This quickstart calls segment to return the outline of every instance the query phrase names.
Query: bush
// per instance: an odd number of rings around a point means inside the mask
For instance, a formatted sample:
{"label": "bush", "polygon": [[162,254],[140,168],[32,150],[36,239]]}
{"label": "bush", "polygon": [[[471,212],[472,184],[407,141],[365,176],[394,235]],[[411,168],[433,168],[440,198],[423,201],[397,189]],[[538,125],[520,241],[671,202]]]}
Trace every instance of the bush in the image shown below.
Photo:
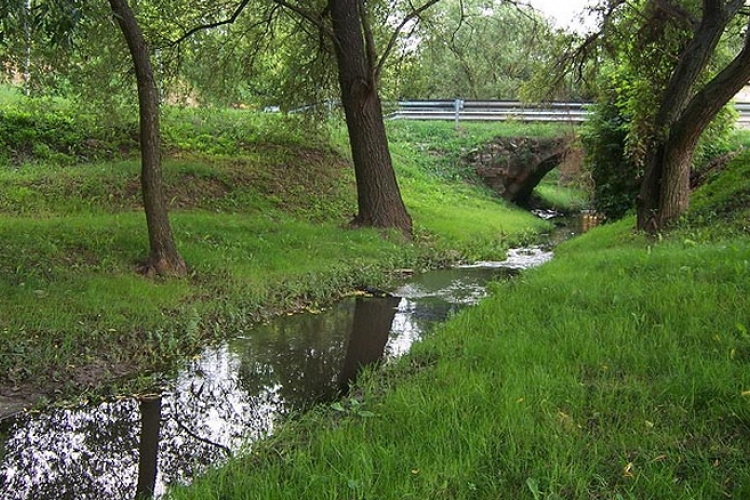
{"label": "bush", "polygon": [[129,150],[137,145],[136,124],[118,127],[102,127],[94,116],[81,114],[65,103],[51,99],[23,99],[6,105],[0,111],[0,161],[7,164],[18,165],[29,162],[42,162],[67,165],[79,161],[110,158],[125,150]]}
{"label": "bush", "polygon": [[621,218],[634,207],[639,187],[640,170],[625,155],[625,143],[628,132],[628,124],[613,101],[603,101],[595,105],[593,117],[588,120],[580,136],[585,152],[585,167],[590,170],[594,186],[593,206],[599,212],[605,214],[607,218],[615,220]]}

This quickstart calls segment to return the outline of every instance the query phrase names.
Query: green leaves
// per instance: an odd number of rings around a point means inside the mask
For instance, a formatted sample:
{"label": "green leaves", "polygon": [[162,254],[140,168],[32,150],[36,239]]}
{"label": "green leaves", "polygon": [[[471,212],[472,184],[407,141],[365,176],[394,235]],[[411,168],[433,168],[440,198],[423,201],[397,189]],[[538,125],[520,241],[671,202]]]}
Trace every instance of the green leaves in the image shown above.
{"label": "green leaves", "polygon": [[434,98],[457,97],[477,99],[517,99],[520,87],[529,81],[534,70],[548,58],[554,37],[547,23],[528,10],[519,10],[518,6],[502,3],[489,7],[483,2],[461,2],[443,0],[428,13],[424,23],[419,28],[420,41],[400,66],[396,80],[401,87],[398,91],[398,95],[413,98]]}
{"label": "green leaves", "polygon": [[29,43],[33,35],[43,35],[47,41],[55,45],[68,47],[72,45],[74,31],[84,18],[83,2],[79,0],[53,0],[47,1],[1,0],[0,8],[0,42],[5,44],[22,39]]}
{"label": "green leaves", "polygon": [[343,415],[364,418],[372,418],[377,415],[373,412],[365,409],[365,404],[354,398],[333,402],[330,406],[331,409]]}

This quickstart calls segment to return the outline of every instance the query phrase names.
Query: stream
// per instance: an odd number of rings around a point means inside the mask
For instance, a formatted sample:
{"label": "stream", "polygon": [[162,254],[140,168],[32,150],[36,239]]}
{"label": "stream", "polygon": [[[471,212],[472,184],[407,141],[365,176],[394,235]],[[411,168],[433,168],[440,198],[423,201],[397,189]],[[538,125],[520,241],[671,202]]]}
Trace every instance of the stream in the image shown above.
{"label": "stream", "polygon": [[[429,334],[431,326],[484,298],[488,282],[505,279],[526,268],[541,264],[552,258],[552,252],[539,247],[511,250],[505,262],[484,262],[418,274],[407,279],[387,298],[353,297],[341,301],[324,310],[280,317],[216,346],[205,349],[172,379],[164,382],[161,393],[148,396],[119,398],[101,403],[23,413],[0,423],[0,438],[4,440],[0,457],[0,499],[130,499],[147,490],[161,496],[169,484],[186,483],[210,465],[216,465],[242,446],[269,435],[285,416],[298,413],[317,403],[334,401],[355,377],[361,367],[377,362],[388,363],[406,353],[414,342]],[[557,231],[564,238],[577,231],[569,226]]]}

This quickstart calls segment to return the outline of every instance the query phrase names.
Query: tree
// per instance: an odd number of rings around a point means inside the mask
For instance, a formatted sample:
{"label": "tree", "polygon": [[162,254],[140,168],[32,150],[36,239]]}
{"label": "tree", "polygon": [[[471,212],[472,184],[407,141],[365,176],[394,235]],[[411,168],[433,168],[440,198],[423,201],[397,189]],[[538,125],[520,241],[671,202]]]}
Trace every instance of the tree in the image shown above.
{"label": "tree", "polygon": [[[187,273],[186,265],[176,248],[169,221],[163,192],[161,168],[161,146],[159,122],[159,98],[147,45],[136,19],[126,0],[110,0],[110,7],[126,40],[135,68],[139,99],[141,154],[142,163],[141,176],[142,193],[148,228],[150,251],[143,270],[149,273],[181,276]],[[75,48],[74,37],[83,31],[80,25],[87,17],[94,17],[93,3],[80,0],[53,0],[46,2],[19,0],[0,0],[0,14],[4,15],[0,22],[0,33],[5,41],[12,37],[16,39],[22,38],[27,46],[30,42],[25,34],[32,33],[51,49],[43,63],[54,69],[55,63],[52,53],[57,54],[57,59],[68,62],[68,58],[62,57],[62,49]],[[10,59],[11,64],[19,62]]]}
{"label": "tree", "polygon": [[471,99],[519,99],[522,86],[530,81],[535,70],[546,63],[551,57],[550,51],[557,36],[543,19],[531,9],[498,1],[443,0],[430,11],[421,24],[417,34],[420,40],[407,54],[398,77],[399,95],[406,97],[427,98],[461,97]]}
{"label": "tree", "polygon": [[[600,30],[588,35],[557,60],[557,67],[576,68],[579,75],[600,74],[604,89],[602,93],[617,109],[617,114],[605,105],[613,119],[599,120],[613,132],[624,137],[623,152],[633,171],[639,172],[639,187],[633,201],[637,208],[637,227],[653,234],[667,228],[688,209],[690,172],[701,141],[710,132],[718,137],[727,127],[731,113],[726,106],[750,78],[750,42],[748,26],[748,11],[743,0],[610,0],[601,2],[597,9],[601,16]],[[617,165],[613,158],[594,158],[594,162],[608,161]],[[558,82],[564,71],[553,71]],[[603,148],[612,152],[618,148]]]}
{"label": "tree", "polygon": [[374,38],[364,0],[332,0],[328,3],[330,8],[342,103],[344,108],[351,149],[354,163],[358,197],[358,213],[354,221],[355,225],[391,228],[398,228],[406,234],[411,234],[412,221],[402,200],[389,152],[379,93],[379,81],[382,65],[376,58]]}
{"label": "tree", "polygon": [[715,54],[723,36],[741,16],[747,16],[744,0],[703,0],[699,18],[692,15],[688,9],[675,2],[653,0],[647,4],[652,10],[650,18],[652,25],[660,17],[687,22],[692,27],[689,39],[682,47],[665,88],[661,92],[659,105],[654,120],[654,133],[645,158],[645,169],[638,200],[638,228],[653,233],[669,226],[685,212],[689,203],[689,181],[692,162],[696,146],[702,134],[720,111],[750,79],[750,31],[747,26],[744,41],[736,55],[713,76],[702,84],[701,79]]}
{"label": "tree", "polygon": [[162,185],[161,162],[161,141],[159,119],[159,96],[151,64],[149,51],[137,21],[126,0],[110,0],[109,3],[129,48],[134,64],[138,89],[140,124],[141,162],[141,186],[149,236],[150,252],[145,264],[145,271],[163,275],[181,276],[187,274],[187,266],[178,251],[172,234]]}
{"label": "tree", "polygon": [[[311,37],[320,50],[331,50],[335,55],[338,73],[339,91],[344,109],[355,170],[358,196],[358,212],[353,221],[353,225],[400,229],[404,234],[411,235],[412,223],[402,199],[390,156],[379,94],[381,77],[389,55],[398,45],[404,31],[414,27],[422,14],[440,0],[427,0],[418,8],[402,0],[381,1],[349,0],[330,0],[325,4],[288,0],[267,0],[267,5],[275,6],[294,18],[299,30]],[[200,25],[187,31],[179,40],[183,40],[198,31],[234,23],[248,4],[246,0],[233,9],[223,9],[233,13],[229,18]],[[272,15],[266,22],[266,30],[273,22]],[[381,42],[384,48],[378,55],[377,46]]]}

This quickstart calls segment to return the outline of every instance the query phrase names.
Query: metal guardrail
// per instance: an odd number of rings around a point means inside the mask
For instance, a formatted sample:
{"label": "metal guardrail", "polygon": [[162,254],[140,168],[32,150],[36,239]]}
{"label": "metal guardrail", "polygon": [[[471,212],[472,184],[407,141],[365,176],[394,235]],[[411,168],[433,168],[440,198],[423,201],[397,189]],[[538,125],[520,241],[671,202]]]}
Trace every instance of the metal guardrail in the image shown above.
{"label": "metal guardrail", "polygon": [[[454,120],[457,124],[461,121],[504,121],[582,123],[590,112],[588,108],[592,103],[572,102],[556,102],[541,104],[528,104],[515,101],[476,101],[456,99],[448,100],[401,101],[397,103],[397,110],[387,115],[387,119],[434,120]],[[738,123],[744,126],[750,126],[750,103],[734,103],[739,114]]]}
{"label": "metal guardrail", "polygon": [[534,105],[526,104],[516,101],[474,101],[457,99],[453,100],[406,101],[398,102],[396,111],[388,115],[388,119],[437,120],[477,121],[565,122],[579,123],[585,120],[587,114],[586,103],[550,103],[543,105]]}
{"label": "metal guardrail", "polygon": [[746,102],[737,102],[733,104],[739,115],[737,123],[745,127],[750,127],[750,103]]}

